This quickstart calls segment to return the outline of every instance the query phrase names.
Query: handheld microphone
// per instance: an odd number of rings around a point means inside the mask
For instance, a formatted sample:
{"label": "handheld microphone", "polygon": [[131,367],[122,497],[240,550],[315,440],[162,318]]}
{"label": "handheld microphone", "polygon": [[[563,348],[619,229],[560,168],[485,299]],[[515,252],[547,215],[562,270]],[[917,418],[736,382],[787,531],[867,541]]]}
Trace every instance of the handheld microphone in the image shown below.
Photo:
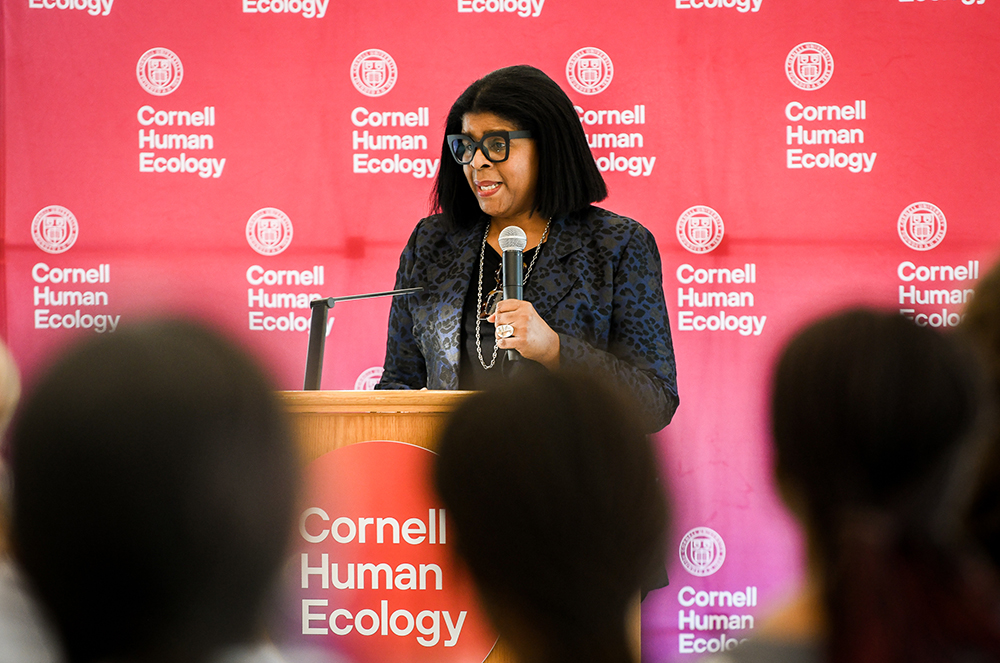
{"label": "handheld microphone", "polygon": [[[518,226],[508,226],[501,231],[499,237],[499,244],[502,251],[502,261],[503,295],[504,299],[523,300],[523,251],[527,243],[526,233]],[[515,361],[520,356],[516,350],[508,349],[507,354],[508,361]]]}

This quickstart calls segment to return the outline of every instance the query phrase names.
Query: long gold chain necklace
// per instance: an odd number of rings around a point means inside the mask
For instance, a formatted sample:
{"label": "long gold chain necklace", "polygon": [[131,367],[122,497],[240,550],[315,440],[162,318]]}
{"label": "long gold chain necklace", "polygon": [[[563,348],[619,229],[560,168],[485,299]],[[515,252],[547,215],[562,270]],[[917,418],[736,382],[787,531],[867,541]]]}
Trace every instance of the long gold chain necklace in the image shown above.
{"label": "long gold chain necklace", "polygon": [[[480,328],[482,317],[478,309],[476,313],[476,344],[479,361],[485,370],[489,370],[495,365],[499,346],[495,343],[491,362],[487,366],[482,354]],[[484,273],[484,264],[485,250],[490,229],[490,223],[487,223],[486,231],[484,235],[480,254],[477,296],[477,309],[481,307],[482,297],[482,284]],[[551,217],[547,223],[539,243],[535,250],[534,254],[521,283],[526,284],[543,245],[547,238],[551,223]]]}

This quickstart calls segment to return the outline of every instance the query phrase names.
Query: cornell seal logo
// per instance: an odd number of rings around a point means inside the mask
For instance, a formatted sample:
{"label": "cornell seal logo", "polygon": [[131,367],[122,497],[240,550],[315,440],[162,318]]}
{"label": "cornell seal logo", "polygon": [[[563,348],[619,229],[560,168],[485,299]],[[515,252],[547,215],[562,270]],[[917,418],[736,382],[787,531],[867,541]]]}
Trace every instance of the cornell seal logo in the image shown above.
{"label": "cornell seal logo", "polygon": [[785,66],[786,74],[790,82],[798,88],[807,91],[815,90],[824,86],[832,77],[834,66],[832,55],[824,46],[813,42],[805,42],[793,48],[787,56]]}
{"label": "cornell seal logo", "polygon": [[720,215],[711,207],[700,205],[689,208],[682,213],[678,220],[676,230],[678,240],[684,248],[693,253],[700,254],[708,253],[718,247],[724,237],[724,224]]}
{"label": "cornell seal logo", "polygon": [[354,389],[357,390],[373,390],[375,386],[380,380],[384,370],[381,366],[367,369],[360,374],[356,381]]}
{"label": "cornell seal logo", "polygon": [[391,56],[384,51],[377,49],[369,49],[357,55],[351,66],[351,80],[356,89],[363,94],[372,97],[382,96],[392,89],[397,79],[397,67]]}
{"label": "cornell seal logo", "polygon": [[291,243],[293,232],[292,224],[288,216],[280,210],[275,208],[262,208],[253,214],[248,221],[246,228],[246,237],[249,244],[257,253],[266,256],[280,255]]}
{"label": "cornell seal logo", "polygon": [[32,239],[38,248],[50,254],[57,254],[65,252],[73,246],[77,240],[79,231],[78,222],[74,214],[65,207],[54,205],[40,210],[34,217],[31,227]]}
{"label": "cornell seal logo", "polygon": [[693,575],[701,577],[711,575],[718,571],[725,561],[726,549],[722,537],[712,529],[705,527],[698,527],[691,530],[685,535],[680,544],[679,553],[680,560],[685,569]]}
{"label": "cornell seal logo", "polygon": [[609,56],[599,48],[587,47],[578,50],[571,55],[566,66],[566,78],[570,85],[577,91],[586,95],[595,95],[605,90],[611,83],[614,72],[613,64]]}
{"label": "cornell seal logo", "polygon": [[947,224],[945,216],[938,207],[928,202],[916,202],[905,208],[900,215],[897,224],[898,233],[901,239],[906,245],[915,250],[924,251],[932,249],[939,245],[944,238],[947,231]]}
{"label": "cornell seal logo", "polygon": [[165,96],[176,90],[181,83],[183,76],[183,67],[179,58],[171,50],[164,48],[154,48],[145,52],[138,61],[136,72],[139,83],[149,93],[158,96]]}

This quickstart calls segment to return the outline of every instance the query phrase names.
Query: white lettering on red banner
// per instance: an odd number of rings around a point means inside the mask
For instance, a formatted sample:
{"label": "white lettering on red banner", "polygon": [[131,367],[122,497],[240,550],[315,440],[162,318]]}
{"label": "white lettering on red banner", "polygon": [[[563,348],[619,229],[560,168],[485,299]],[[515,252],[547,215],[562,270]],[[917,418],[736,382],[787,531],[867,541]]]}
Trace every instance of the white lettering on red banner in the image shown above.
{"label": "white lettering on red banner", "polygon": [[[826,152],[807,152],[800,148],[790,148],[786,154],[786,167],[790,169],[835,168],[847,168],[851,173],[871,172],[878,153],[855,152],[847,153],[831,148]],[[785,118],[792,122],[837,121],[864,121],[867,116],[866,100],[856,100],[853,104],[808,106],[794,100],[785,106]],[[864,130],[857,128],[805,128],[800,124],[794,127],[786,125],[786,145],[861,144],[865,142]]]}
{"label": "white lettering on red banner", "polygon": [[[749,586],[743,591],[696,591],[694,587],[686,586],[678,592],[678,602],[681,606],[688,607],[694,606],[703,607],[755,607],[757,603],[757,587]],[[684,631],[684,624],[679,628]]]}
{"label": "white lettering on red banner", "polygon": [[[954,265],[918,265],[910,261],[901,261],[896,270],[896,275],[903,283],[898,286],[900,313],[918,325],[939,328],[958,326],[964,317],[961,312],[975,291],[972,287],[956,288],[952,287],[922,288],[912,282],[968,282],[971,287],[979,277],[979,260],[969,260],[966,264]],[[907,206],[897,219],[897,231],[901,240],[910,248],[919,251],[928,251],[938,246],[945,237],[947,230],[947,221],[942,211],[934,204],[921,201]]]}
{"label": "white lettering on red banner", "polygon": [[[419,179],[432,178],[436,175],[441,158],[427,157],[413,157],[401,155],[401,151],[429,150],[429,142],[425,134],[382,134],[366,131],[352,131],[352,172],[356,174],[407,174]],[[397,78],[396,64],[388,53],[377,49],[370,49],[359,54],[352,63],[351,76],[355,88],[363,94],[373,97],[384,95],[394,86]],[[403,111],[380,111],[358,106],[352,110],[350,118],[352,125],[358,127],[430,127],[429,107],[421,106],[415,110]],[[380,155],[380,151],[394,151],[391,155]]]}
{"label": "white lettering on red banner", "polygon": [[[267,291],[262,287],[248,289],[249,331],[307,332],[311,326],[310,302],[322,298],[321,294],[291,291],[273,292]],[[319,286],[325,284],[325,268],[321,265],[315,265],[308,269],[301,270],[291,269],[266,269],[262,266],[254,264],[248,268],[245,275],[247,282],[252,286]],[[327,323],[326,335],[329,336],[335,317],[330,316]],[[278,314],[273,309],[285,309],[286,313]],[[298,311],[304,311],[304,315],[299,315]]]}
{"label": "white lettering on red banner", "polygon": [[[979,277],[980,266],[978,260],[970,260],[964,265],[918,265],[910,261],[904,261],[899,264],[896,271],[897,277],[905,283],[898,286],[900,313],[920,326],[928,326],[938,328],[958,326],[964,317],[960,312],[974,294],[973,284]],[[945,287],[931,288],[920,287],[912,281],[924,283],[931,282],[968,282],[970,287],[953,288],[954,283],[941,284]]]}
{"label": "white lettering on red banner", "polygon": [[[725,631],[747,631],[755,628],[755,619],[753,614],[699,614],[693,607],[710,608],[723,608],[727,607],[748,608],[757,607],[757,586],[750,586],[737,591],[723,590],[718,591],[698,590],[691,586],[685,586],[678,593],[678,603],[682,606],[690,609],[686,612],[680,609],[678,617],[679,643],[679,654],[700,654],[731,650],[749,638],[730,638]],[[687,630],[699,632],[710,631],[722,631],[713,638],[702,637],[702,633],[682,633]]]}
{"label": "white lettering on red banner", "polygon": [[[213,134],[207,133],[174,133],[151,128],[138,130],[139,158],[139,173],[187,173],[196,174],[203,179],[220,177],[226,165],[226,158],[188,156],[189,151],[213,150],[215,146]],[[137,122],[143,126],[212,127],[216,125],[215,106],[207,106],[197,110],[159,110],[149,105],[143,105],[137,112]],[[179,154],[165,155],[161,152],[141,150],[163,150],[170,151],[185,150]]]}
{"label": "white lettering on red banner", "polygon": [[242,0],[242,13],[257,13],[264,14],[269,13],[280,14],[284,13],[293,14],[298,14],[307,19],[324,17],[330,0]]}
{"label": "white lettering on red banner", "polygon": [[28,0],[28,5],[29,9],[86,10],[89,15],[94,16],[106,16],[110,14],[114,0]]}
{"label": "white lettering on red banner", "polygon": [[[315,460],[307,470],[306,488],[290,570],[296,570],[294,604],[301,617],[300,632],[305,642],[354,654],[352,660],[403,663],[422,660],[483,661],[495,644],[496,635],[489,629],[470,589],[468,575],[455,566],[447,511],[438,504],[429,483],[432,459],[425,449],[395,442],[378,441],[339,448]],[[343,487],[350,483],[333,479],[344,476],[367,476],[365,492]],[[425,655],[426,648],[435,648],[436,654]]]}
{"label": "white lettering on red banner", "polygon": [[33,281],[44,286],[34,285],[32,295],[34,310],[34,329],[88,329],[100,333],[116,330],[122,315],[86,312],[79,308],[69,311],[57,310],[63,308],[98,306],[109,306],[109,294],[103,290],[84,290],[55,288],[47,284],[107,284],[111,282],[110,265],[105,263],[90,267],[50,267],[47,263],[39,262],[34,265],[31,271]]}
{"label": "white lettering on red banner", "polygon": [[[678,330],[700,332],[737,332],[743,336],[760,336],[767,320],[767,315],[730,315],[725,309],[755,307],[755,294],[749,290],[720,290],[696,291],[692,285],[686,289],[678,287]],[[690,264],[683,264],[678,267],[675,274],[677,281],[682,284],[756,284],[756,263],[748,263],[736,268],[696,268]],[[713,309],[705,314],[690,309],[706,308]]]}
{"label": "white lettering on red banner", "polygon": [[675,8],[680,9],[692,9],[735,8],[741,13],[754,12],[759,12],[763,0],[675,0]]}
{"label": "white lettering on red banner", "polygon": [[458,13],[516,13],[521,17],[536,17],[540,16],[545,0],[457,0],[458,6]]}
{"label": "white lettering on red banner", "polygon": [[[985,2],[985,0],[961,0],[961,4],[968,6],[975,5],[983,5]],[[923,2],[926,0],[898,0],[902,3],[917,2]],[[945,2],[949,0],[928,0],[934,2]],[[953,2],[948,3],[951,4],[958,4]]]}
{"label": "white lettering on red banner", "polygon": [[[595,95],[605,90],[612,80],[614,70],[612,61],[602,50],[592,47],[578,49],[569,59],[566,70],[567,80],[574,89],[586,95]],[[601,126],[642,125],[646,123],[645,104],[637,104],[629,109],[586,109],[579,105],[573,105],[582,124],[588,127]],[[606,154],[594,154],[599,171],[628,173],[632,177],[651,176],[657,156],[610,151]],[[644,148],[645,138],[641,132],[604,131],[585,132],[590,151],[603,150],[631,150]]]}
{"label": "white lettering on red banner", "polygon": [[[842,151],[836,148],[812,149],[801,147],[787,147],[786,152],[786,168],[810,170],[817,169],[845,169],[852,173],[870,173],[874,166],[878,152]],[[789,81],[802,90],[811,91],[823,87],[833,75],[833,60],[828,50],[818,43],[806,42],[795,47],[786,57],[785,68]],[[849,121],[860,122],[867,119],[867,100],[855,100],[853,104],[833,105],[811,105],[795,100],[786,104],[784,114],[789,122],[834,122]],[[786,125],[786,146],[857,145],[866,143],[864,130],[858,127],[828,126],[814,128],[799,125]]]}
{"label": "white lettering on red banner", "polygon": [[[430,142],[425,134],[410,134],[374,133],[366,130],[352,130],[353,172],[359,174],[395,173],[409,174],[416,178],[431,178],[436,175],[441,158],[400,156],[400,151],[428,151]],[[352,125],[359,127],[430,127],[429,107],[422,107],[409,111],[373,111],[360,106],[353,109],[350,117]],[[371,153],[380,151],[394,151],[390,157]]]}
{"label": "white lettering on red banner", "polygon": [[[597,125],[632,125],[645,124],[645,104],[638,104],[632,109],[621,110],[617,109],[586,110],[580,106],[574,106],[582,124],[590,126]],[[634,177],[651,175],[657,157],[635,156],[627,156],[611,152],[607,155],[594,157],[600,172],[625,172]],[[588,144],[592,150],[613,148],[618,149],[644,148],[644,135],[639,132],[592,132],[586,134]]]}
{"label": "white lettering on red banner", "polygon": [[827,169],[831,168],[846,169],[853,173],[871,172],[878,153],[853,152],[849,153],[830,148],[827,152],[806,152],[802,149],[787,149],[786,168],[791,169]]}

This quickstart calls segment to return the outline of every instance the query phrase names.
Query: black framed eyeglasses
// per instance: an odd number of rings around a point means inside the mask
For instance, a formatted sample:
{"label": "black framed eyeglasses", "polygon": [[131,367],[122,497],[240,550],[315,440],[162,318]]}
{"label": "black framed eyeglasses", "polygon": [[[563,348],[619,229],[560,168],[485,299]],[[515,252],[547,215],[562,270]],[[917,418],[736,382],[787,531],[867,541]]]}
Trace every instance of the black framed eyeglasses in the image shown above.
{"label": "black framed eyeglasses", "polygon": [[491,163],[499,163],[505,161],[509,156],[510,139],[531,138],[531,131],[495,131],[484,134],[479,142],[464,134],[454,134],[446,136],[447,144],[452,155],[458,163],[463,165],[471,163],[474,158],[476,150],[480,150]]}

